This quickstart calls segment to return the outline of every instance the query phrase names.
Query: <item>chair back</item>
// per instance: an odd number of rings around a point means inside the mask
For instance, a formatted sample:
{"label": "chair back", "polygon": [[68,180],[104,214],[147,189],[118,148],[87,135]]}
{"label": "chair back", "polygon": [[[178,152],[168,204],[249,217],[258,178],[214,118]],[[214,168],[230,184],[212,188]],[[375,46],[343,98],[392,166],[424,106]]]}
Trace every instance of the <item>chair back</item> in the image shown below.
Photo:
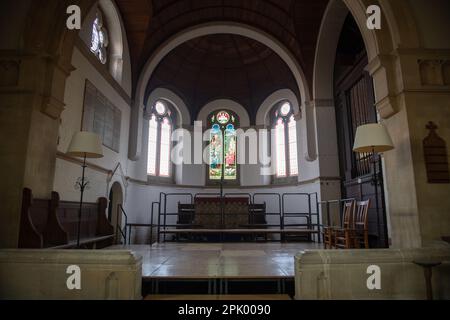
{"label": "chair back", "polygon": [[367,230],[368,226],[368,212],[370,205],[370,199],[367,199],[369,200],[357,202],[355,212],[355,229],[362,230]]}
{"label": "chair back", "polygon": [[353,222],[354,204],[355,200],[351,200],[347,201],[344,201],[343,206],[342,224],[341,227],[345,229],[353,228]]}

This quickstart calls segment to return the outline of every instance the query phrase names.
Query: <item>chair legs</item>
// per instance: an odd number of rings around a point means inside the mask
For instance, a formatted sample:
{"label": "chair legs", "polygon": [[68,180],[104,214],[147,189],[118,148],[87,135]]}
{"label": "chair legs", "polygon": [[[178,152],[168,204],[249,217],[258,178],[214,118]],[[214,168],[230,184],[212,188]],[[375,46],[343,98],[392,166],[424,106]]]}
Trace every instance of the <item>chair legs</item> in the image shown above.
{"label": "chair legs", "polygon": [[364,239],[365,249],[369,249],[368,233],[368,231],[364,231]]}
{"label": "chair legs", "polygon": [[[353,244],[354,248],[360,248],[369,249],[369,242],[368,235],[368,231],[363,231],[363,234],[361,235],[355,235],[353,240]],[[363,248],[361,245],[363,242]]]}
{"label": "chair legs", "polygon": [[337,249],[341,248],[346,249],[353,249],[351,248],[361,249],[359,248],[369,249],[368,231],[366,230],[362,232],[362,235],[356,233],[355,230],[334,230],[330,228],[325,230],[323,234],[324,244],[324,249]]}
{"label": "chair legs", "polygon": [[324,248],[327,249],[332,249],[334,246],[334,233],[332,229],[330,228],[326,228],[328,229],[325,229],[323,234],[324,240]]}

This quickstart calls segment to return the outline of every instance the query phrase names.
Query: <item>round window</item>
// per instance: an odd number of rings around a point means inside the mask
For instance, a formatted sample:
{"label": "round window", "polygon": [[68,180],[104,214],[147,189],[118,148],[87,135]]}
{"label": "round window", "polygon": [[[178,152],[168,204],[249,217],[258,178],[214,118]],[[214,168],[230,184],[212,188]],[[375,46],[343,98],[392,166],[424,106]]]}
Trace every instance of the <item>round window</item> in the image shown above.
{"label": "round window", "polygon": [[167,110],[166,106],[162,102],[158,101],[155,106],[155,109],[158,114],[162,116],[162,115],[166,114]]}
{"label": "round window", "polygon": [[281,106],[280,111],[283,116],[287,116],[290,113],[291,109],[291,105],[287,102],[285,103]]}

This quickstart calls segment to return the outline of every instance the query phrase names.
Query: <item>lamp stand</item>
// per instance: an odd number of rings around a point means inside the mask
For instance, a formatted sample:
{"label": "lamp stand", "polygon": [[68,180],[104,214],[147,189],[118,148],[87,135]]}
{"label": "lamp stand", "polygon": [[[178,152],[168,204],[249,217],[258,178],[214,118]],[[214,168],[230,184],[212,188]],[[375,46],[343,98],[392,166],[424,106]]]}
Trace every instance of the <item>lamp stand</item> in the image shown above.
{"label": "lamp stand", "polygon": [[81,226],[82,210],[83,198],[84,190],[86,186],[85,179],[85,170],[87,166],[86,163],[86,155],[85,153],[83,158],[82,173],[82,179],[80,184],[79,182],[80,192],[80,202],[78,218],[77,238],[77,248],[80,248],[80,236]]}
{"label": "lamp stand", "polygon": [[376,216],[377,222],[377,230],[378,236],[379,238],[381,233],[380,226],[379,207],[379,203],[378,184],[378,180],[377,165],[376,167],[377,162],[374,147],[372,147],[372,154],[373,174],[373,182],[375,189],[375,205],[377,217]]}

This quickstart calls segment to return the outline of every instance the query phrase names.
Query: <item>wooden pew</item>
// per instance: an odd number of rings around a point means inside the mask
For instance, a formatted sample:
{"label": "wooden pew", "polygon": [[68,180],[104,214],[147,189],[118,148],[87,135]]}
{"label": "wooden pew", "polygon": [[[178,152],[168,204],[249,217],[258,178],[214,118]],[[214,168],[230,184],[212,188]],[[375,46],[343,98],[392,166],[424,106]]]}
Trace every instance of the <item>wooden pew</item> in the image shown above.
{"label": "wooden pew", "polygon": [[[23,191],[21,219],[19,238],[19,248],[73,248],[77,246],[78,217],[79,211],[79,203],[73,202],[61,202],[57,192],[52,192],[51,199],[33,199],[32,191],[26,187]],[[109,201],[105,198],[99,198],[98,203],[83,203],[80,233],[80,245],[84,248],[102,248],[113,244],[114,238],[114,228],[109,222],[106,217],[106,209]]]}

